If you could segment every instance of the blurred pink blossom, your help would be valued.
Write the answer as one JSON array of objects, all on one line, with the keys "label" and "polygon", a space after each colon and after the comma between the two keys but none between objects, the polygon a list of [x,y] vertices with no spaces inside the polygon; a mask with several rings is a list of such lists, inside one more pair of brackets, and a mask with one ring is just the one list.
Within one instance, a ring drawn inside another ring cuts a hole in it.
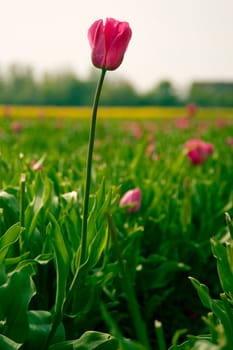
[{"label": "blurred pink blossom", "polygon": [[18,122],[16,121],[11,124],[12,131],[16,132],[14,133],[19,133],[22,129],[22,125]]},{"label": "blurred pink blossom", "polygon": [[155,147],[154,143],[149,143],[146,148],[145,151],[146,156],[150,157],[152,160],[156,161],[158,159],[158,155],[155,151]]},{"label": "blurred pink blossom", "polygon": [[156,153],[153,153],[152,156],[152,160],[157,161],[159,157],[160,156]]},{"label": "blurred pink blossom", "polygon": [[193,165],[198,165],[204,163],[207,158],[213,153],[214,149],[214,148],[213,144],[205,142],[205,141],[198,139],[193,139],[188,141],[184,144],[184,148],[188,157]]},{"label": "blurred pink blossom", "polygon": [[37,161],[37,162],[34,160],[32,160],[30,166],[32,170],[37,171],[41,171],[43,169],[43,165],[41,161]]},{"label": "blurred pink blossom", "polygon": [[140,125],[135,125],[134,129],[132,130],[135,137],[136,138],[141,138],[143,136],[144,132],[142,128],[143,127],[138,126]]},{"label": "blurred pink blossom", "polygon": [[180,118],[175,121],[177,128],[182,129],[186,129],[190,127],[190,123],[189,119],[185,118]]},{"label": "blurred pink blossom", "polygon": [[129,131],[133,134],[135,138],[141,138],[144,134],[144,130],[142,126],[138,123],[134,122],[129,122],[124,125],[124,129]]},{"label": "blurred pink blossom", "polygon": [[219,128],[223,128],[227,126],[227,124],[226,120],[221,118],[222,119],[218,119],[216,122],[216,126]]},{"label": "blurred pink blossom", "polygon": [[188,117],[192,117],[197,113],[198,109],[196,104],[192,103],[188,104],[186,107],[187,115]]},{"label": "blurred pink blossom", "polygon": [[233,137],[227,137],[226,142],[228,146],[233,146]]},{"label": "blurred pink blossom", "polygon": [[119,206],[121,207],[125,207],[127,208],[126,212],[129,213],[133,213],[137,211],[140,208],[141,204],[141,200],[142,194],[140,189],[138,188],[134,188],[136,189],[132,189],[126,192],[121,199],[120,202]]},{"label": "blurred pink blossom", "polygon": [[145,150],[145,154],[147,155],[151,155],[154,151],[155,149],[155,145],[153,143],[149,143],[146,148]]}]

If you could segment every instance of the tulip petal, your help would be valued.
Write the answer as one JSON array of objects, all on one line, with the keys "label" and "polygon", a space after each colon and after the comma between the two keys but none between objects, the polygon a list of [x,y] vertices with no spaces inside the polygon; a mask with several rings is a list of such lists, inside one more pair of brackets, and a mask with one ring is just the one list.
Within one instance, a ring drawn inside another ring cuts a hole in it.
[{"label": "tulip petal", "polygon": [[89,29],[88,32],[88,37],[89,41],[92,51],[91,58],[92,56],[92,61],[95,66],[99,68],[103,67],[106,53],[105,48],[104,26],[102,20],[96,20]]},{"label": "tulip petal", "polygon": [[131,37],[131,31],[129,28],[125,28],[122,32],[119,32],[117,36],[116,36],[108,50],[107,49],[106,62],[105,60],[106,69],[114,70],[115,69],[120,65],[124,57],[125,52],[127,48],[129,41]]}]

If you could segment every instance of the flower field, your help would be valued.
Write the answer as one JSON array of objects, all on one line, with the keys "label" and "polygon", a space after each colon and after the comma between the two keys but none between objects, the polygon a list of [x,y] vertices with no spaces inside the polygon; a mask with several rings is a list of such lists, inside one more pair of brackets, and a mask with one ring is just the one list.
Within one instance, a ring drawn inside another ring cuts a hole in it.
[{"label": "flower field", "polygon": [[85,174],[89,129],[90,109],[1,106],[0,111],[0,183],[0,349],[47,350],[71,349],[104,350],[130,349],[179,350],[233,350],[233,340],[233,203],[233,109],[199,109],[192,113],[187,108],[100,108],[97,120],[92,168],[87,237],[87,257],[80,264]]}]

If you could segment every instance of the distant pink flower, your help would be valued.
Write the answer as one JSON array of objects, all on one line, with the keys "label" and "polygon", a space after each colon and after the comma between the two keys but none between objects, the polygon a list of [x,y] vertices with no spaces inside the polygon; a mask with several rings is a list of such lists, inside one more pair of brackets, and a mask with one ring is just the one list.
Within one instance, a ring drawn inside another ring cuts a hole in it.
[{"label": "distant pink flower", "polygon": [[228,146],[233,146],[233,137],[227,137],[226,142]]},{"label": "distant pink flower", "polygon": [[145,150],[145,154],[149,156],[150,155],[154,152],[155,148],[155,145],[153,143],[149,143]]},{"label": "distant pink flower", "polygon": [[134,188],[136,189],[132,189],[126,192],[121,199],[120,202],[119,206],[121,207],[125,207],[127,208],[126,212],[130,213],[134,213],[135,212],[140,208],[141,204],[141,196],[142,198],[141,190],[138,188]]},{"label": "distant pink flower", "polygon": [[218,119],[216,122],[217,127],[219,128],[223,128],[227,126],[227,123],[225,119]]},{"label": "distant pink flower", "polygon": [[198,165],[204,163],[207,158],[213,153],[214,149],[214,148],[213,144],[205,142],[205,141],[198,139],[193,139],[188,141],[184,144],[184,148],[186,151],[187,156],[190,160],[193,165]]},{"label": "distant pink flower", "polygon": [[198,109],[196,105],[197,104],[191,103],[186,106],[187,115],[188,117],[192,117],[196,114]]},{"label": "distant pink flower", "polygon": [[144,131],[142,127],[138,125],[135,125],[133,129],[132,127],[132,131],[135,137],[136,138],[138,139],[142,137],[144,133]]},{"label": "distant pink flower", "polygon": [[35,162],[37,161],[32,160],[30,166],[32,170],[37,171],[41,171],[43,169],[43,165],[41,161]]},{"label": "distant pink flower", "polygon": [[158,155],[155,151],[155,147],[154,143],[149,143],[145,150],[145,152],[146,156],[150,157],[152,160],[156,161],[158,159]]},{"label": "distant pink flower", "polygon": [[141,124],[136,122],[129,122],[124,124],[124,130],[130,131],[134,136],[136,138],[141,138],[144,134],[145,131]]},{"label": "distant pink flower", "polygon": [[11,126],[12,130],[16,133],[19,133],[22,129],[22,125],[18,122],[13,122]]},{"label": "distant pink flower", "polygon": [[153,153],[152,156],[152,160],[157,161],[159,157],[160,156],[156,153]]},{"label": "distant pink flower", "polygon": [[180,118],[175,121],[176,122],[176,126],[180,129],[186,129],[190,127],[190,123],[189,119],[185,118]]}]

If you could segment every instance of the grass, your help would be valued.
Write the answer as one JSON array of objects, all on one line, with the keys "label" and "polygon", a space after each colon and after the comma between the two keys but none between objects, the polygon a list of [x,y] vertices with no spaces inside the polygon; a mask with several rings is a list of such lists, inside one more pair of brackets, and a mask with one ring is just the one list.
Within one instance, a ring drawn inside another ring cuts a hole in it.
[{"label": "grass", "polygon": [[[85,165],[89,127],[89,109],[79,109],[81,118],[76,118],[76,109],[44,109],[49,114],[38,115],[38,108],[12,107],[11,114],[6,118],[1,118],[0,177],[0,295],[2,302],[0,306],[0,344],[2,349],[78,349],[83,347],[87,349],[155,349],[169,347],[176,349],[192,349],[191,345],[202,338],[187,340],[187,334],[208,334],[208,349],[231,349],[230,331],[233,323],[223,317],[227,312],[230,320],[232,311],[229,300],[216,301],[223,290],[230,299],[231,288],[227,282],[232,273],[227,263],[231,256],[229,234],[225,224],[225,212],[233,215],[232,171],[233,149],[229,141],[233,136],[232,110],[201,110],[186,124],[177,124],[177,120],[185,113],[185,109],[151,109],[117,108],[101,109],[97,125],[89,213],[87,246],[88,250],[87,260],[79,267]],[[185,141],[197,137],[214,144],[214,153],[202,164],[196,167],[189,161],[183,147]],[[139,186],[142,192],[142,203],[140,209],[131,215],[119,206],[119,200],[126,191]],[[149,344],[138,332],[137,323],[142,324],[149,339]],[[213,317],[205,323],[202,318],[210,308]],[[218,341],[223,335],[227,346],[223,348]],[[75,288],[71,287],[73,278],[77,273]],[[218,280],[215,256],[221,276]],[[228,241],[229,245],[226,252],[222,242]],[[75,118],[65,118],[73,110]],[[185,340],[189,345],[180,345]],[[196,289],[201,297],[200,302]]]}]

